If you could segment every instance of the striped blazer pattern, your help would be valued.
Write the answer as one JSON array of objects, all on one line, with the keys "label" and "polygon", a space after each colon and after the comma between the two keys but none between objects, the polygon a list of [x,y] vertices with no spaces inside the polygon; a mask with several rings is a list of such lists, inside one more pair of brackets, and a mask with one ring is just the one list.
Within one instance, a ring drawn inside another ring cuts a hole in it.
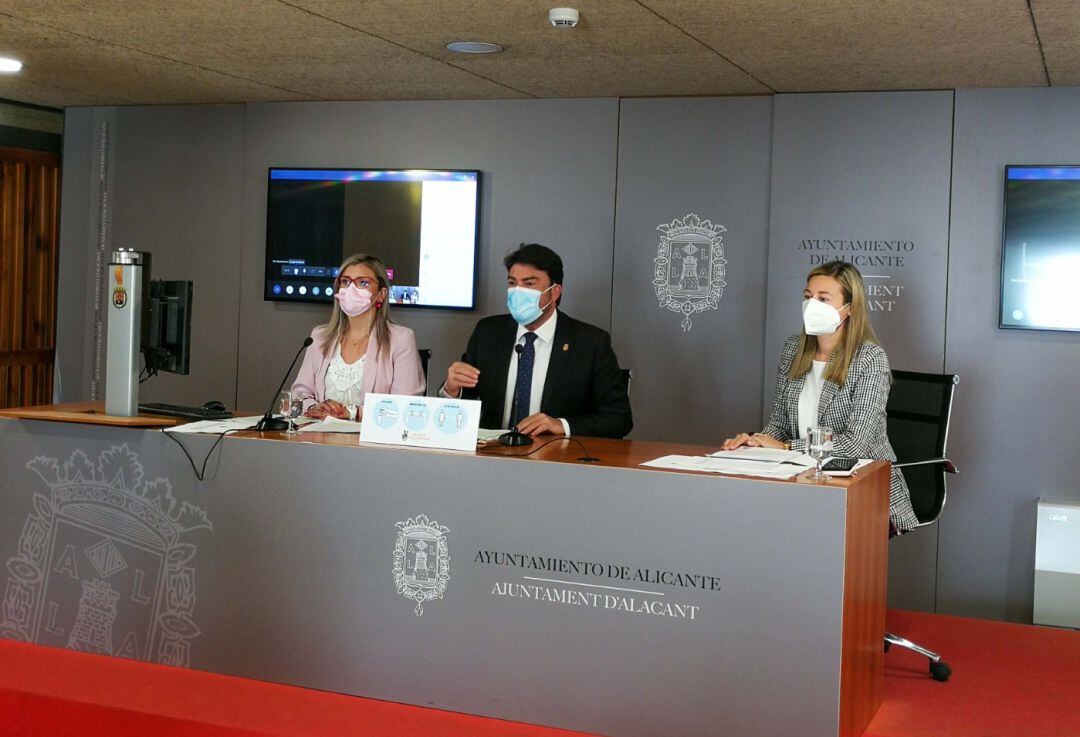
[{"label": "striped blazer pattern", "polygon": [[[807,441],[797,437],[796,427],[814,424],[831,428],[834,433],[834,454],[839,457],[866,458],[895,461],[896,457],[887,437],[886,408],[891,382],[890,366],[885,351],[874,343],[864,342],[852,359],[845,384],[841,387],[830,381],[824,381],[820,398],[816,423],[798,417],[799,398],[806,378],[790,379],[787,372],[795,358],[800,336],[795,334],[786,340],[778,369],[773,405],[769,422],[762,432],[782,441],[790,441],[793,450],[806,452]],[[893,467],[890,488],[890,520],[899,532],[905,532],[920,524],[911,506],[909,490],[899,469]]]}]

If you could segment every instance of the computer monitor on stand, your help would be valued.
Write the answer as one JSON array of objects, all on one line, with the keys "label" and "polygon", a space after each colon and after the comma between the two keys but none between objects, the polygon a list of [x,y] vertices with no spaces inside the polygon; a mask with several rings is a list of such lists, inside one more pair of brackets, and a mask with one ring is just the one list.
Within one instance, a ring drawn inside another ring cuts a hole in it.
[{"label": "computer monitor on stand", "polygon": [[192,299],[193,283],[189,281],[172,281],[152,280],[145,298],[142,326],[142,350],[145,363],[144,373],[146,379],[162,371],[184,375],[189,374]]}]

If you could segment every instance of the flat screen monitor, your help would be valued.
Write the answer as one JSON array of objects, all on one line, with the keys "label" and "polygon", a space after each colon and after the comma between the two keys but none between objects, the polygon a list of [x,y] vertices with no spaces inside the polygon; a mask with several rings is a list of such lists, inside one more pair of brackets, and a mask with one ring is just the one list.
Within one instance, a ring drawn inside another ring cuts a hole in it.
[{"label": "flat screen monitor", "polygon": [[143,302],[142,349],[148,378],[162,371],[184,375],[189,374],[190,354],[192,299],[193,285],[192,281],[173,281],[151,280]]},{"label": "flat screen monitor", "polygon": [[390,281],[390,301],[397,306],[474,310],[477,277],[475,271],[479,227],[480,171],[471,170],[406,170],[269,168],[268,180],[264,300],[330,304],[338,269],[344,258],[358,252],[377,256],[386,264]]},{"label": "flat screen monitor", "polygon": [[1011,165],[1006,167],[999,327],[1048,330],[1080,331],[1080,226],[1080,166],[1025,166]]}]

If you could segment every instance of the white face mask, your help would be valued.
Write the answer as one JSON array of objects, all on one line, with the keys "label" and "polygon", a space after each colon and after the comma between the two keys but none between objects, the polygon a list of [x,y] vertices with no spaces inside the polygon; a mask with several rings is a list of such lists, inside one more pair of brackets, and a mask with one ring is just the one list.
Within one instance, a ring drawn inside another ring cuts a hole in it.
[{"label": "white face mask", "polygon": [[839,311],[830,305],[815,299],[805,299],[802,306],[803,319],[806,335],[829,335],[835,333],[843,321]]}]

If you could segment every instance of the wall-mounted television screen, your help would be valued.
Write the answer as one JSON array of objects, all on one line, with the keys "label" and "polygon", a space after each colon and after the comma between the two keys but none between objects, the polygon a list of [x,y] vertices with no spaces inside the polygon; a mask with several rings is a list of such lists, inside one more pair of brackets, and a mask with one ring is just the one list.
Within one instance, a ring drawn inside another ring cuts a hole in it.
[{"label": "wall-mounted television screen", "polygon": [[1012,166],[1006,166],[999,326],[1007,328],[1080,331],[1080,224],[1080,166]]},{"label": "wall-mounted television screen", "polygon": [[377,256],[386,264],[391,287],[390,301],[395,305],[457,309],[475,309],[476,277],[475,269],[479,227],[480,171],[468,170],[401,170],[269,168],[268,181],[264,300],[330,304],[339,265],[348,256],[359,252]]}]

